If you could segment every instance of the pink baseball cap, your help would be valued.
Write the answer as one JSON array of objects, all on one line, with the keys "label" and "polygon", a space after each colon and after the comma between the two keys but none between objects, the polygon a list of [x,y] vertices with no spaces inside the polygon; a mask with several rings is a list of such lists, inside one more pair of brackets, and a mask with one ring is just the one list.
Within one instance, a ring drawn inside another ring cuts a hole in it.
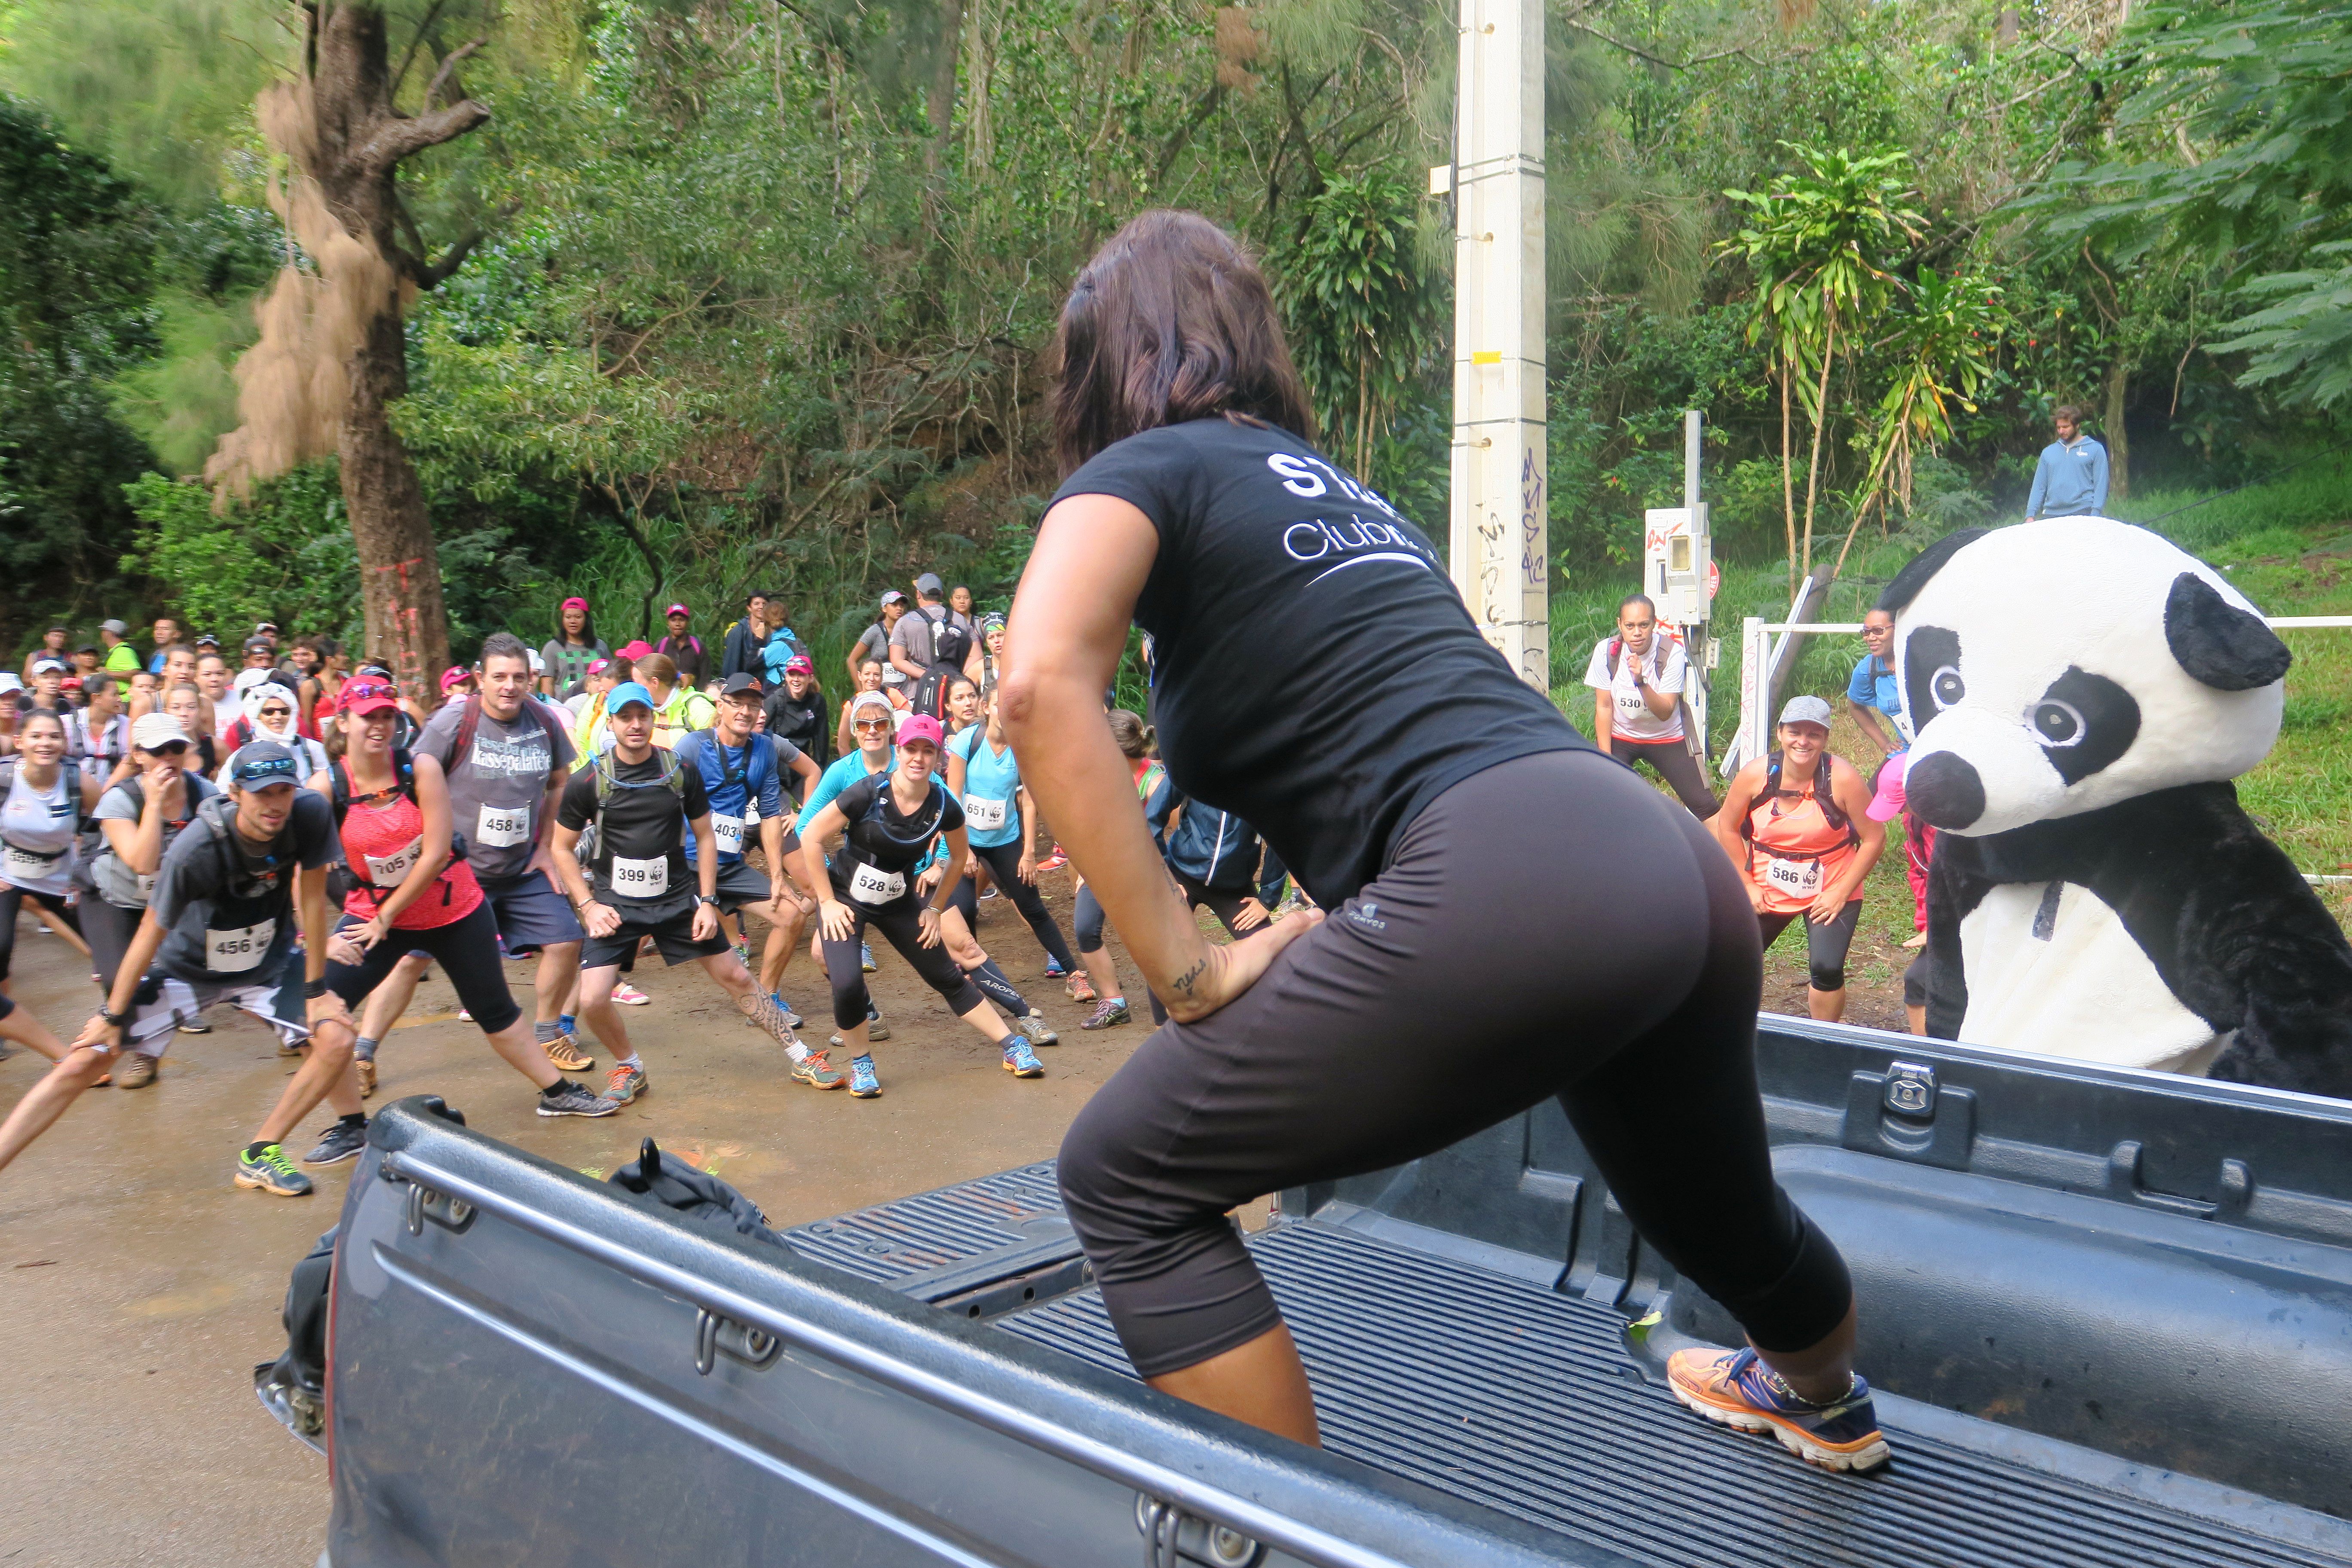
[{"label": "pink baseball cap", "polygon": [[470,672],[462,666],[453,666],[444,672],[439,683],[440,689],[446,694],[470,678]]},{"label": "pink baseball cap", "polygon": [[394,688],[387,682],[362,679],[346,683],[338,698],[341,711],[362,719],[377,712],[396,709],[398,705]]},{"label": "pink baseball cap", "polygon": [[567,610],[577,608],[586,613],[590,607],[585,598],[574,596],[563,600],[559,610]]},{"label": "pink baseball cap", "polygon": [[1864,813],[1873,821],[1886,822],[1902,814],[1906,806],[1906,775],[1907,772],[1908,750],[1891,755],[1878,771],[1875,792]]},{"label": "pink baseball cap", "polygon": [[664,616],[690,616],[690,612],[684,604],[674,604],[668,605]]},{"label": "pink baseball cap", "polygon": [[641,639],[636,639],[623,647],[616,656],[622,658],[633,660],[650,654],[655,651],[651,645]]},{"label": "pink baseball cap", "polygon": [[902,748],[917,742],[928,743],[936,749],[943,745],[943,732],[938,721],[928,715],[917,714],[908,719],[899,726],[896,739],[898,745]]},{"label": "pink baseball cap", "polygon": [[787,673],[814,674],[814,665],[805,655],[796,655],[788,659],[784,668]]}]

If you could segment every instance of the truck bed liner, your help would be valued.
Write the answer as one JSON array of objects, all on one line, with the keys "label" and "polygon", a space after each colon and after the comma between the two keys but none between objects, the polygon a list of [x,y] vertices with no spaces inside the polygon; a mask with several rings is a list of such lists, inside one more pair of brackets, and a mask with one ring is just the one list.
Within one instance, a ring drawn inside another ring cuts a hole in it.
[{"label": "truck bed liner", "polygon": [[[2141,1499],[1905,1430],[1881,1412],[1898,1448],[1892,1470],[1864,1480],[1813,1471],[1761,1437],[1740,1438],[1702,1422],[1643,1377],[1622,1348],[1621,1316],[1532,1284],[1311,1221],[1279,1226],[1253,1239],[1253,1251],[1283,1306],[1315,1382],[1327,1446],[1364,1464],[1666,1565],[1881,1565],[1885,1568],[1977,1568],[1993,1563],[2068,1568],[2283,1568],[2345,1563],[2344,1557],[2180,1512]],[[999,1321],[1003,1330],[1118,1372],[1129,1369],[1098,1295],[1090,1289]]]}]

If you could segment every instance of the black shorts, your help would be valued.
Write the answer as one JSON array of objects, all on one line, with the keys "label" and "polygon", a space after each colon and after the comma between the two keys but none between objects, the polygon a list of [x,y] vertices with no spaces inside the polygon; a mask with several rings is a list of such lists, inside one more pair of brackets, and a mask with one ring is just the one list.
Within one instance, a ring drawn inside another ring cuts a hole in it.
[{"label": "black shorts", "polygon": [[731,863],[721,861],[715,889],[722,912],[733,914],[748,904],[768,902],[772,889],[770,877],[740,858]]},{"label": "black shorts", "polygon": [[638,918],[634,911],[613,905],[622,912],[622,924],[609,937],[588,936],[583,947],[581,963],[583,971],[615,966],[623,973],[632,973],[641,940],[650,935],[665,963],[671,966],[727,952],[730,946],[724,935],[717,932],[706,941],[697,941],[691,933],[696,905],[689,903],[680,912],[656,919]]},{"label": "black shorts", "polygon": [[550,883],[545,874],[532,869],[511,879],[477,879],[492,910],[498,931],[510,955],[520,955],[530,950],[584,941],[586,933],[566,899]]}]

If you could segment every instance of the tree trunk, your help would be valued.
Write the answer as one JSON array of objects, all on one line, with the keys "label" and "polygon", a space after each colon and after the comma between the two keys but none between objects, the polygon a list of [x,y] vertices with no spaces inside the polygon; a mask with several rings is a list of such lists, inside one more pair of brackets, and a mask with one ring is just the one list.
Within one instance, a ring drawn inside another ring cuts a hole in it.
[{"label": "tree trunk", "polygon": [[944,172],[951,145],[958,91],[959,67],[963,51],[964,7],[961,0],[939,0],[940,32],[932,81],[927,95],[927,108],[931,135],[926,156],[927,171],[935,181]]},{"label": "tree trunk", "polygon": [[1788,551],[1789,591],[1793,595],[1800,580],[1793,487],[1790,385],[1793,371],[1793,360],[1784,352],[1780,365],[1780,427],[1784,498],[1784,517]]},{"label": "tree trunk", "polygon": [[438,674],[449,665],[447,623],[434,536],[415,468],[388,419],[388,405],[407,392],[404,330],[396,304],[374,317],[365,340],[348,363],[350,396],[339,435],[341,482],[362,572],[368,657],[390,668],[402,689],[429,705]]},{"label": "tree trunk", "polygon": [[2104,436],[2110,464],[2110,501],[2129,499],[2129,447],[2126,417],[2130,363],[2119,358],[2110,366],[2105,380],[2105,391]]}]

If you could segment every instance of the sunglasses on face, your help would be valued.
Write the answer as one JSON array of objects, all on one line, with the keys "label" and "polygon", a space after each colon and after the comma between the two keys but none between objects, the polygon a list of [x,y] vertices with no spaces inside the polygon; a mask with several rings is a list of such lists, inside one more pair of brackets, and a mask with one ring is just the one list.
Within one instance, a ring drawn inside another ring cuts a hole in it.
[{"label": "sunglasses on face", "polygon": [[873,730],[886,731],[889,729],[891,721],[885,719],[854,721],[853,728],[859,731]]},{"label": "sunglasses on face", "polygon": [[184,755],[190,749],[189,742],[183,741],[164,743],[159,746],[143,748],[150,755],[158,756],[178,757]]},{"label": "sunglasses on face", "polygon": [[269,704],[262,707],[259,710],[262,717],[285,717],[289,715],[291,709],[280,704]]}]

